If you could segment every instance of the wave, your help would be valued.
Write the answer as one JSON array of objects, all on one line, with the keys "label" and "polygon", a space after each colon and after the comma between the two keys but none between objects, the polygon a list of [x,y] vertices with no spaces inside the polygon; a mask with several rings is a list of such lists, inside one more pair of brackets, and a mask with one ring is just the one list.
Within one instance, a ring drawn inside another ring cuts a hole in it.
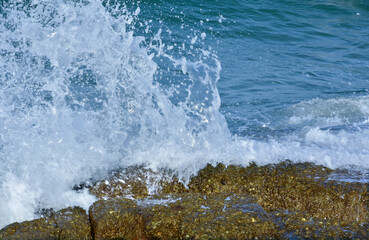
[{"label": "wave", "polygon": [[[95,200],[85,192],[78,194],[71,189],[73,185],[92,177],[99,178],[111,170],[132,165],[143,164],[150,168],[167,167],[189,175],[207,163],[203,160],[217,157],[213,150],[223,142],[230,141],[231,137],[223,116],[219,113],[220,101],[216,85],[221,67],[216,55],[210,51],[200,50],[198,57],[188,57],[164,52],[160,37],[161,28],[152,39],[134,35],[134,26],[140,7],[130,11],[123,5],[105,5],[99,1],[58,1],[33,1],[25,3],[4,3],[1,7],[0,30],[1,34],[0,45],[0,203],[0,225],[33,218],[35,209],[49,207],[59,208],[69,205],[87,206]],[[181,76],[180,80],[163,83],[164,75],[156,62],[166,60],[165,67]],[[206,37],[201,33],[198,39],[191,40],[192,44]]]},{"label": "wave", "polygon": [[324,128],[327,128],[342,125],[354,125],[365,127],[369,118],[369,96],[360,96],[356,97],[345,97],[326,99],[315,99],[299,103],[289,107],[285,113],[289,117],[288,124],[297,125],[305,125]]},{"label": "wave", "polygon": [[[33,219],[38,208],[60,208],[77,205],[87,208],[95,199],[85,191],[75,192],[72,187],[91,178],[100,179],[114,170],[134,165],[143,165],[151,169],[168,168],[174,170],[180,179],[187,179],[208,163],[213,164],[217,163],[246,165],[252,161],[261,164],[274,163],[287,158],[295,162],[309,161],[335,168],[352,165],[369,169],[367,145],[369,130],[365,127],[368,115],[369,98],[365,97],[345,99],[312,100],[294,105],[284,110],[282,118],[274,118],[281,124],[295,129],[279,136],[256,140],[246,137],[231,136],[225,119],[219,111],[221,101],[216,84],[220,77],[221,65],[216,52],[207,47],[204,42],[208,36],[205,32],[194,30],[184,37],[185,41],[174,40],[170,43],[163,41],[163,35],[172,35],[170,29],[156,25],[152,20],[140,20],[140,9],[138,5],[129,6],[96,1],[35,0],[24,2],[2,2],[0,11],[0,227],[12,222]],[[353,122],[356,130],[349,129]]]}]

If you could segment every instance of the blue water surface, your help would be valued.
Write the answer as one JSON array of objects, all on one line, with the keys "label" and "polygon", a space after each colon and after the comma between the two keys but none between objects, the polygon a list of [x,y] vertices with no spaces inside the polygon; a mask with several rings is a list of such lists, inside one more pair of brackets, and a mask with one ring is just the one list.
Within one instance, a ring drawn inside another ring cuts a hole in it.
[{"label": "blue water surface", "polygon": [[342,180],[368,182],[369,162],[369,2],[365,0],[186,0],[42,0],[17,1],[3,0],[0,6],[0,228],[12,222],[34,219],[36,209],[49,208],[59,209],[76,205],[88,208],[94,200],[87,192],[75,192],[73,186],[94,179],[105,179],[113,171],[134,165],[142,165],[154,169],[169,168],[181,179],[187,180],[208,164],[234,164],[246,166],[252,162],[261,165],[276,163],[288,159],[294,162],[311,162],[336,169],[343,168],[350,171],[353,176],[333,176]]},{"label": "blue water surface", "polygon": [[[140,3],[141,17],[149,19],[155,22],[161,21],[156,26],[171,29],[171,36],[162,40],[169,43],[175,41],[179,43],[184,42],[194,34],[206,33],[207,38],[202,43],[202,48],[211,46],[217,53],[222,65],[221,77],[218,86],[222,102],[221,111],[226,118],[231,132],[236,135],[260,138],[297,131],[305,127],[326,127],[330,125],[309,121],[296,124],[287,121],[296,114],[288,109],[293,105],[314,99],[323,99],[348,98],[368,95],[369,79],[369,3],[365,1],[288,1],[284,0],[272,1],[263,0],[255,1],[149,1]],[[346,125],[355,124],[367,120],[367,114],[344,121]],[[187,51],[186,55],[196,54],[196,51]],[[327,111],[332,111],[334,116],[335,106]],[[351,116],[339,116],[344,119]]]}]

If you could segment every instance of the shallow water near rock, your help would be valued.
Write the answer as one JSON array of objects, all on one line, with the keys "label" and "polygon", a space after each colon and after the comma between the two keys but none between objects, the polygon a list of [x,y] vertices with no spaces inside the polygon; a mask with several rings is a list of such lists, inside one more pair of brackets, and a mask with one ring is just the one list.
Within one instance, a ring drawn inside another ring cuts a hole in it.
[{"label": "shallow water near rock", "polygon": [[[155,174],[146,177],[147,181],[156,182],[144,190],[142,181],[127,193],[132,198],[143,197],[162,190],[161,180],[175,176],[176,180],[166,190],[181,192],[201,168],[219,163],[246,166],[251,162],[264,165],[288,159],[296,163],[312,162],[334,169],[344,169],[327,178],[336,181],[369,183],[368,115],[369,47],[366,40],[368,26],[369,8],[366,2],[357,0],[348,2],[326,1],[312,1],[305,3],[294,1],[194,1],[157,1],[135,2],[127,1],[33,0],[29,1],[0,1],[0,227],[16,221],[36,219],[38,210],[53,208],[57,210],[76,205],[87,209],[97,198],[86,187],[112,176],[112,172],[141,166],[150,172],[167,171],[155,180]],[[114,196],[121,190],[108,188],[106,192]]]}]

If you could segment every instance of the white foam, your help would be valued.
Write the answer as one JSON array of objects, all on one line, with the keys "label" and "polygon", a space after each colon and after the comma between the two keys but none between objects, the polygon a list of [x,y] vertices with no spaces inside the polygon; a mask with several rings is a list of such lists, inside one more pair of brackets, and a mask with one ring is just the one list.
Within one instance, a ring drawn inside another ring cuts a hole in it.
[{"label": "white foam", "polygon": [[[357,132],[321,130],[321,126],[332,126],[332,122],[347,123],[342,120],[352,117],[352,121],[367,119],[369,111],[368,97],[359,98],[354,105],[346,105],[346,100],[321,101],[317,99],[291,107],[290,121],[298,124],[306,120],[322,119],[331,123],[327,124],[316,123],[302,132],[267,141],[232,138],[224,118],[219,112],[220,100],[216,86],[221,67],[216,55],[206,50],[197,51],[199,58],[189,59],[184,55],[175,56],[167,53],[160,38],[162,31],[158,31],[153,40],[157,44],[143,44],[145,38],[127,30],[127,25],[132,24],[139,13],[139,7],[131,15],[126,8],[115,8],[114,17],[97,1],[86,3],[71,3],[74,1],[52,0],[40,2],[35,8],[29,8],[27,13],[10,8],[6,9],[8,17],[0,19],[0,125],[0,228],[14,221],[28,220],[35,217],[34,212],[39,208],[60,208],[77,205],[87,208],[95,199],[86,192],[72,191],[73,186],[94,177],[102,177],[112,170],[130,165],[143,164],[154,169],[166,167],[177,170],[180,177],[186,179],[208,163],[242,164],[246,165],[251,161],[261,164],[273,163],[288,158],[294,161],[311,161],[331,167],[354,165],[369,168],[368,138],[369,130],[365,129]],[[155,60],[165,58],[170,67],[181,72],[183,79],[168,86],[162,85],[155,81],[156,74],[160,74],[159,67]],[[192,39],[194,43],[205,39],[206,35],[202,33],[200,38]]]},{"label": "white foam", "polygon": [[131,15],[126,8],[115,8],[114,17],[97,1],[78,3],[56,0],[29,3],[34,7],[25,5],[25,10],[17,10],[14,6],[6,8],[7,17],[0,18],[0,31],[2,35],[0,42],[0,78],[7,81],[0,81],[0,227],[12,222],[32,219],[37,209],[51,207],[58,209],[72,205],[88,206],[95,199],[85,192],[79,193],[72,190],[73,186],[94,177],[100,177],[117,168],[137,164],[145,164],[152,167],[171,167],[187,175],[195,172],[211,158],[218,158],[213,149],[230,136],[224,119],[219,112],[220,101],[215,84],[219,78],[220,65],[215,55],[206,54],[213,67],[201,60],[189,60],[181,57],[175,58],[163,52],[164,46],[160,41],[160,29],[154,41],[160,42],[158,47],[151,45],[157,57],[166,57],[174,67],[179,61],[188,76],[188,84],[175,83],[183,92],[174,105],[169,98],[179,89],[163,88],[153,80],[158,67],[153,60],[154,54],[148,55],[148,49],[140,44],[146,39],[126,30],[126,26],[134,23],[134,17],[139,14],[139,7]]},{"label": "white foam", "polygon": [[294,134],[286,136],[280,139],[275,139],[267,141],[258,141],[246,139],[240,139],[236,142],[241,145],[244,150],[243,153],[246,157],[243,158],[247,161],[254,161],[259,164],[274,163],[280,160],[289,159],[294,162],[303,162],[307,161],[333,168],[340,168],[350,166],[356,166],[365,169],[369,169],[369,149],[367,144],[369,140],[369,130],[367,129],[357,132],[349,132],[342,130],[338,132],[334,132],[327,130],[322,130],[318,128],[312,128],[303,134]]},{"label": "white foam", "polygon": [[314,99],[296,104],[288,108],[285,115],[291,115],[287,124],[310,124],[314,126],[324,127],[345,124],[349,124],[365,122],[369,119],[369,96],[361,96],[359,97],[346,97],[326,99]]}]

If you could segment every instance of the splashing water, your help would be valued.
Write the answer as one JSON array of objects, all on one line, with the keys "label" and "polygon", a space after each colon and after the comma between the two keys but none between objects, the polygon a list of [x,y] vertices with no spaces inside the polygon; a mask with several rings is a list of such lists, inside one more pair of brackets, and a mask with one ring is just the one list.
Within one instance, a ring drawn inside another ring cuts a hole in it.
[{"label": "splashing water", "polygon": [[[34,0],[30,1],[3,1],[0,6],[0,228],[11,222],[32,219],[39,208],[60,208],[77,205],[87,208],[95,199],[87,191],[75,192],[73,186],[90,179],[104,178],[110,171],[134,165],[144,165],[151,169],[166,168],[174,170],[180,179],[187,179],[206,164],[219,162],[245,165],[252,161],[261,164],[274,163],[287,158],[293,161],[309,161],[335,168],[352,165],[369,169],[368,135],[369,101],[368,97],[321,99],[303,101],[272,113],[273,122],[261,126],[269,131],[260,130],[261,139],[239,130],[239,136],[232,136],[220,111],[220,99],[216,85],[220,77],[221,66],[216,53],[204,43],[211,35],[195,28],[187,30],[185,24],[181,24],[181,36],[151,19],[140,19],[140,8],[134,4],[130,7],[110,1],[86,0]],[[221,24],[227,18],[219,17],[216,23]],[[249,121],[244,115],[242,121]]]},{"label": "splashing water", "polygon": [[[71,188],[74,184],[89,178],[102,175],[111,169],[137,164],[144,164],[150,167],[167,167],[190,173],[207,163],[202,158],[210,159],[216,156],[213,145],[231,139],[225,121],[218,111],[220,104],[216,83],[219,78],[220,65],[214,53],[204,51],[197,61],[168,55],[163,52],[160,44],[144,44],[145,38],[134,35],[133,30],[128,30],[140,10],[130,13],[123,5],[108,9],[100,1],[33,1],[29,3],[5,3],[1,6],[0,33],[0,177],[0,227],[11,222],[34,218],[34,210],[41,206],[59,208],[68,205],[88,206],[94,199],[85,192],[76,194]],[[167,59],[171,67],[181,69],[186,80],[165,87],[153,78],[158,68],[153,58]],[[159,32],[155,40],[161,40]]]}]

